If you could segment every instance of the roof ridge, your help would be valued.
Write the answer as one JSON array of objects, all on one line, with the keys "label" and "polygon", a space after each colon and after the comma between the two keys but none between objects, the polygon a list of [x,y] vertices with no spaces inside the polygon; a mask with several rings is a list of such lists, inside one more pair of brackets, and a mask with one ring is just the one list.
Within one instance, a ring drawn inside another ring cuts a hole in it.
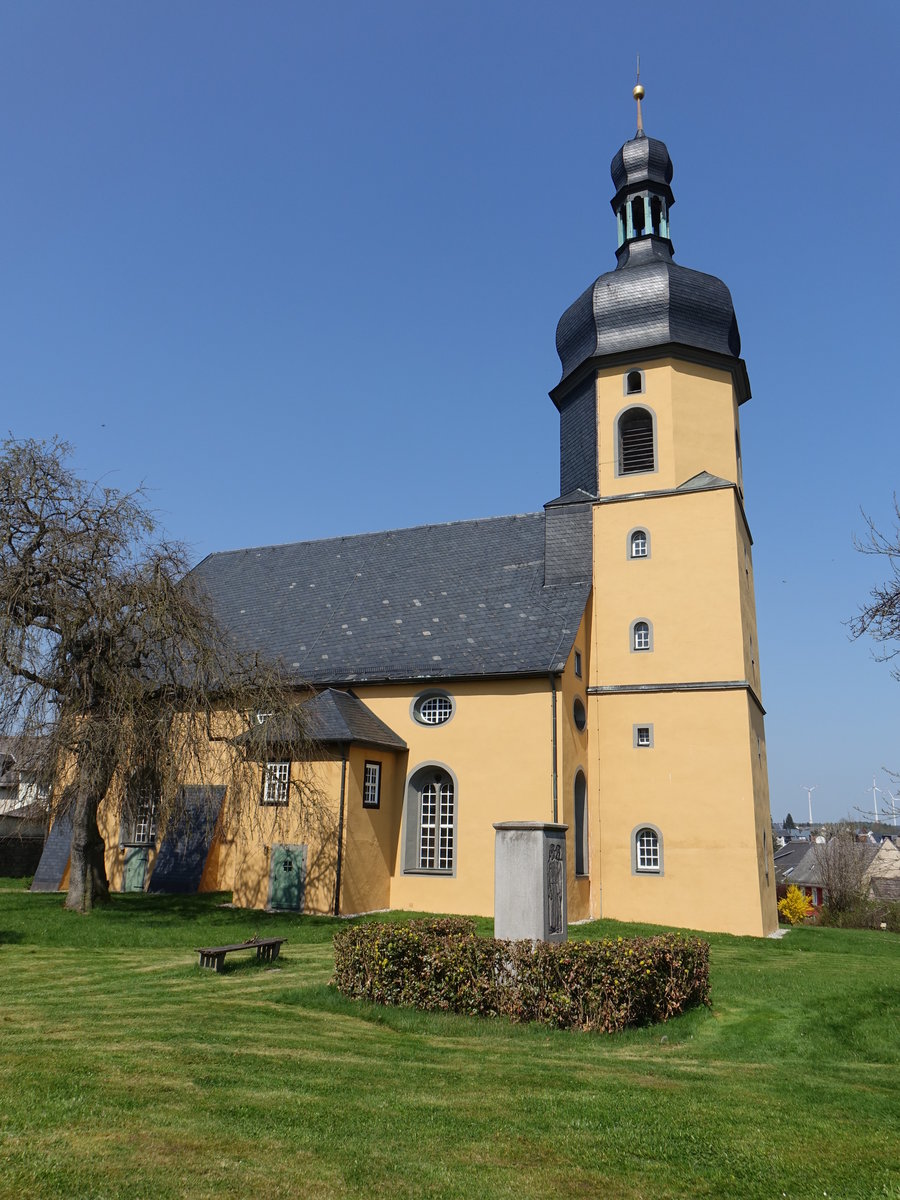
[{"label": "roof ridge", "polygon": [[295,541],[246,546],[217,551],[212,551],[196,563],[193,569],[212,558],[257,551],[279,549],[304,545],[315,545],[330,542],[342,542],[428,529],[448,528],[455,526],[483,524],[490,522],[514,520],[529,517],[545,518],[543,511],[521,512],[443,522],[429,522],[424,524],[403,526],[394,528],[308,539],[299,539]]}]

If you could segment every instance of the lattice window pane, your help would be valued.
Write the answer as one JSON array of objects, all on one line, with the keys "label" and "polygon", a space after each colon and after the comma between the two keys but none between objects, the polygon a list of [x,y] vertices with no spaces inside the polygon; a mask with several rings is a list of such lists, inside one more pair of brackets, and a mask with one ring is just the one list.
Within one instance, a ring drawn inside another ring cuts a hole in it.
[{"label": "lattice window pane", "polygon": [[436,725],[446,722],[452,714],[452,703],[448,696],[430,696],[419,705],[419,716],[423,723]]},{"label": "lattice window pane", "polygon": [[638,868],[642,870],[659,870],[660,865],[659,850],[659,842],[656,833],[649,829],[644,829],[639,833],[637,841],[637,850]]},{"label": "lattice window pane", "polygon": [[634,650],[649,650],[650,646],[650,638],[649,627],[646,622],[637,622],[634,627]]},{"label": "lattice window pane", "polygon": [[288,761],[267,763],[265,771],[265,780],[263,802],[267,804],[287,804],[289,796],[290,762]]},{"label": "lattice window pane", "polygon": [[442,784],[440,791],[440,835],[438,861],[439,869],[452,869],[454,848],[454,795],[452,782],[448,781]]},{"label": "lattice window pane", "polygon": [[428,783],[423,787],[421,795],[421,806],[419,852],[419,869],[433,869],[435,865],[437,830],[437,801],[438,793],[436,785],[432,783]]},{"label": "lattice window pane", "polygon": [[139,803],[133,825],[133,842],[137,844],[151,844],[155,841],[157,832],[156,813],[156,800],[145,800]]},{"label": "lattice window pane", "polygon": [[379,807],[380,777],[381,764],[376,762],[366,762],[364,770],[363,803],[365,807]]}]

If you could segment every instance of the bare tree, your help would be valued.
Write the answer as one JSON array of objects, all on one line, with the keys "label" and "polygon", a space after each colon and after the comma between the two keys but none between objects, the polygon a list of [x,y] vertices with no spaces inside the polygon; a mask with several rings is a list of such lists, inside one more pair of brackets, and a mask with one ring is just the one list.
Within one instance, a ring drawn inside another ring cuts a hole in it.
[{"label": "bare tree", "polygon": [[868,890],[866,846],[858,842],[851,824],[842,822],[825,828],[825,842],[813,843],[813,852],[820,884],[825,893],[825,903],[835,913],[846,912],[865,898]]},{"label": "bare tree", "polygon": [[[0,729],[17,734],[41,734],[43,783],[51,783],[54,815],[69,813],[73,829],[68,907],[84,913],[110,897],[97,811],[105,803],[121,808],[130,793],[153,790],[161,824],[185,816],[182,783],[188,773],[195,780],[229,784],[236,796],[258,778],[266,753],[266,730],[257,713],[278,714],[281,754],[303,763],[314,753],[292,692],[278,668],[243,649],[221,628],[189,573],[184,548],[160,538],[142,492],[125,493],[80,480],[69,467],[70,447],[63,442],[7,441],[0,452]],[[293,781],[302,802],[314,809],[317,795],[311,784]]]},{"label": "bare tree", "polygon": [[[849,623],[852,634],[855,638],[868,634],[881,645],[879,656],[887,661],[895,658],[900,651],[900,505],[895,494],[893,528],[889,534],[883,534],[870,517],[863,513],[868,533],[862,538],[855,539],[855,546],[860,552],[885,558],[889,576],[885,582],[872,588],[868,600]],[[894,677],[900,678],[900,668],[893,668]]]}]

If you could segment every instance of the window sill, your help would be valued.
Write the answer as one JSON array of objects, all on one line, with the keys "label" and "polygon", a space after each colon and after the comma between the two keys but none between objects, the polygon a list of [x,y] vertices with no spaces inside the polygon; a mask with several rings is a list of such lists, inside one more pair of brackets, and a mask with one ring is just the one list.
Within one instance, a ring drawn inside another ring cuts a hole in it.
[{"label": "window sill", "polygon": [[433,876],[448,877],[453,877],[455,874],[455,868],[446,869],[430,868],[406,868],[403,872],[404,875]]}]

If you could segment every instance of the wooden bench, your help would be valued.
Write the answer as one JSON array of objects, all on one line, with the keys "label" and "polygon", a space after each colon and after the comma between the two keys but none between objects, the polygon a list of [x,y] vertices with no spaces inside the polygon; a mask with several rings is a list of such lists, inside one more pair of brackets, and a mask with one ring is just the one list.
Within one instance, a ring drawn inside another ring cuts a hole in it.
[{"label": "wooden bench", "polygon": [[228,953],[244,950],[256,950],[256,957],[258,962],[273,962],[279,955],[281,945],[288,939],[282,938],[253,938],[244,942],[215,947],[198,948],[199,966],[207,968],[211,968],[218,972],[222,972],[225,958]]}]

